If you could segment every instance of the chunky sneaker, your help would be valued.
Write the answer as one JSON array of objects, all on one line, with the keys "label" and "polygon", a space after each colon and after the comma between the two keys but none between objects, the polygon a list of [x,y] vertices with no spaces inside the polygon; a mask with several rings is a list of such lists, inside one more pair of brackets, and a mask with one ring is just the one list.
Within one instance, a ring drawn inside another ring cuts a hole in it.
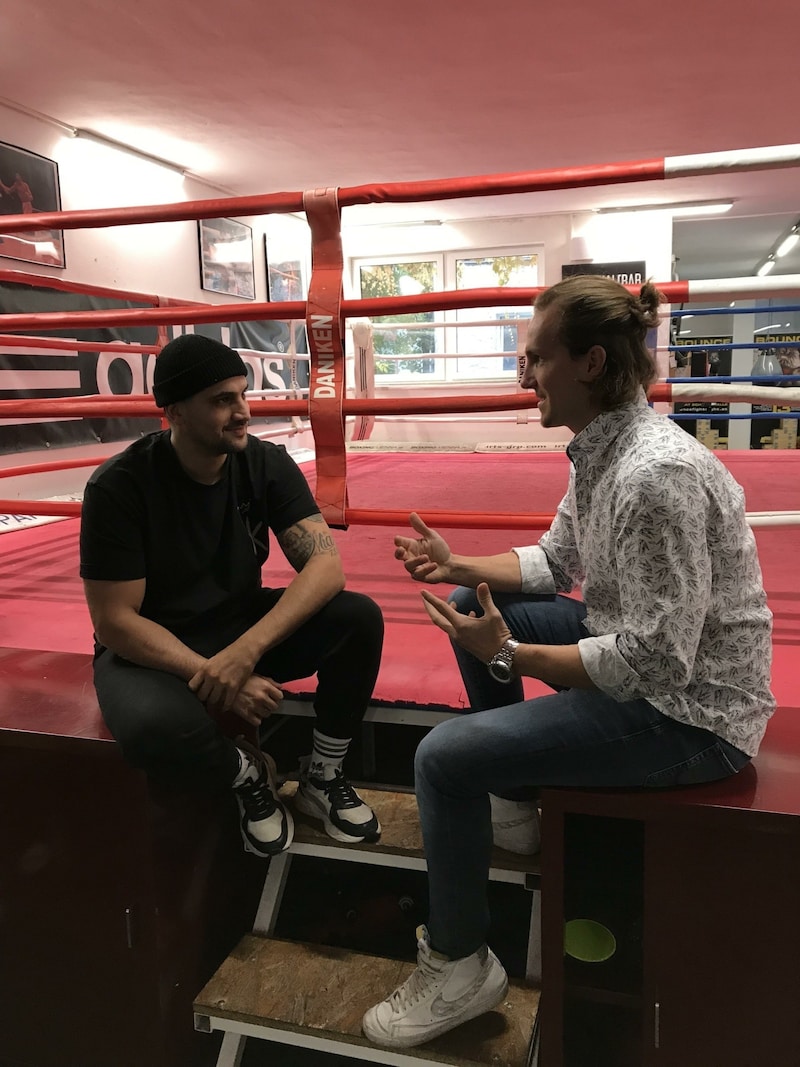
[{"label": "chunky sneaker", "polygon": [[270,857],[286,850],[293,840],[294,826],[291,814],[279,799],[276,782],[276,766],[272,757],[238,737],[236,745],[247,758],[248,765],[242,769],[243,780],[233,787],[240,813],[240,827],[245,849],[261,857]]},{"label": "chunky sneaker", "polygon": [[346,843],[375,842],[380,838],[381,828],[377,817],[369,806],[365,804],[340,771],[322,763],[310,763],[310,756],[300,759],[300,778],[295,800],[296,807],[304,813],[322,821],[327,834],[335,840]]},{"label": "chunky sneaker", "polygon": [[491,813],[493,837],[495,846],[514,853],[525,855],[531,855],[539,852],[541,843],[539,813],[537,801],[516,801],[503,798],[490,794]]},{"label": "chunky sneaker", "polygon": [[385,1000],[368,1010],[362,1022],[363,1032],[368,1039],[378,1045],[396,1048],[410,1047],[422,1044],[495,1007],[505,998],[508,987],[506,972],[493,952],[485,945],[470,956],[452,961],[432,950],[427,930],[423,925],[417,928],[418,946],[418,965],[408,979]]}]

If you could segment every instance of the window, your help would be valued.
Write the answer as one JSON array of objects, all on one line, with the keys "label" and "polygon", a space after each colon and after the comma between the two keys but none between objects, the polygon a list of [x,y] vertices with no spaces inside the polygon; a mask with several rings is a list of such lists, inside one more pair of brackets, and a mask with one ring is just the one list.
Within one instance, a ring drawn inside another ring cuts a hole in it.
[{"label": "window", "polygon": [[[423,376],[434,377],[436,371],[434,355],[437,350],[437,329],[424,327],[421,323],[433,322],[438,313],[428,312],[412,315],[395,315],[375,317],[372,321],[374,329],[375,375],[387,381],[411,381]],[[402,295],[407,296],[436,291],[442,289],[441,258],[419,259],[408,257],[403,260],[369,263],[359,262],[357,269],[357,278],[362,299]],[[382,356],[407,358],[381,358]]]},{"label": "window", "polygon": [[[450,313],[457,322],[496,320],[497,325],[463,326],[447,331],[448,350],[459,354],[449,377],[463,379],[513,377],[517,372],[517,336],[519,327],[513,325],[512,320],[531,319],[532,308],[514,309],[495,307],[483,309],[463,309]],[[451,257],[456,289],[535,287],[538,283],[538,259],[537,254],[477,256],[465,259],[462,255]],[[504,352],[514,353],[501,359],[497,355]]]},{"label": "window", "polygon": [[[396,382],[513,379],[517,374],[518,335],[532,315],[532,308],[506,308],[496,307],[378,317],[373,318],[376,379],[388,384]],[[481,250],[473,253],[453,252],[441,257],[399,257],[376,261],[358,260],[355,265],[356,283],[363,298],[459,289],[534,287],[538,285],[540,254],[533,252],[518,253],[510,250]]]}]

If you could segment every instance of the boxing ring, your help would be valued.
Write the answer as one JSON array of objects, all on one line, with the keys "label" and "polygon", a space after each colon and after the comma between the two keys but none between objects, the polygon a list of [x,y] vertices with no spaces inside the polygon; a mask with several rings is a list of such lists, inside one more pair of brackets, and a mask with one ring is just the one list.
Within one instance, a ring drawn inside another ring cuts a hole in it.
[{"label": "boxing ring", "polygon": [[[87,228],[284,212],[305,211],[312,237],[312,270],[307,301],[205,304],[76,284],[16,271],[0,270],[0,282],[99,294],[111,299],[149,304],[145,307],[0,315],[0,346],[72,351],[89,347],[112,357],[121,346],[47,337],[48,331],[148,326],[157,329],[156,345],[124,345],[125,354],[139,354],[149,369],[136,380],[139,390],[130,396],[92,396],[0,401],[0,419],[160,418],[149,391],[153,361],[172,331],[202,324],[254,320],[305,323],[311,355],[290,352],[291,361],[309,359],[309,387],[251,393],[251,417],[285,420],[285,428],[261,427],[262,435],[281,440],[311,430],[314,458],[301,463],[342,554],[349,587],[375,597],[388,623],[384,658],[369,718],[429,723],[463,709],[466,699],[445,638],[432,632],[416,586],[393,559],[392,537],[406,531],[409,511],[418,510],[431,527],[458,531],[449,537],[460,552],[480,554],[532,542],[547,527],[566,486],[569,462],[563,453],[496,450],[401,452],[369,451],[369,433],[377,418],[507,414],[535,418],[536,397],[520,391],[515,380],[500,394],[376,399],[369,368],[356,368],[357,396],[348,396],[345,345],[347,322],[380,316],[490,307],[528,308],[542,287],[463,290],[357,300],[343,299],[342,209],[355,204],[412,202],[652,180],[696,174],[800,165],[800,145],[479,178],[377,185],[199,201],[155,206],[39,214],[36,227]],[[13,652],[90,657],[93,635],[76,569],[80,500],[40,500],[0,498],[0,513],[58,518],[62,521],[5,532],[2,537],[0,648]],[[797,708],[800,698],[790,661],[792,647],[800,638],[800,571],[792,564],[800,548],[798,485],[800,451],[718,453],[745,490],[749,522],[754,527],[775,625],[774,689],[781,707]],[[650,401],[664,405],[691,400],[781,404],[795,419],[800,409],[800,388],[735,378],[711,381],[661,380],[650,390]],[[800,276],[656,283],[672,306],[799,293]],[[2,467],[0,479],[29,479],[94,466],[116,450],[110,446],[105,455]],[[307,713],[313,682],[287,684],[287,709]],[[274,552],[264,572],[268,584],[285,584],[293,572]],[[14,215],[0,219],[2,232],[24,231],[26,219]],[[531,695],[546,690],[538,681],[525,682]]]}]

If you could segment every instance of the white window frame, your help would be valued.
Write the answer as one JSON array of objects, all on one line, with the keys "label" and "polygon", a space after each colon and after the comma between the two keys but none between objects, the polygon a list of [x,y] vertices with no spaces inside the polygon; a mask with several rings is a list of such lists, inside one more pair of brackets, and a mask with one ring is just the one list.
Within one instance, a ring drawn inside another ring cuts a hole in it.
[{"label": "white window frame", "polygon": [[[527,255],[537,256],[537,285],[545,275],[544,246],[538,243],[527,243],[523,245],[510,245],[455,249],[429,253],[358,256],[350,260],[352,290],[357,298],[361,298],[361,268],[389,264],[420,262],[435,262],[438,275],[440,291],[456,291],[456,261],[467,258],[480,259]],[[396,375],[378,375],[374,381],[382,388],[397,387],[407,389],[410,383],[422,386],[441,386],[449,383],[467,385],[483,382],[508,382],[516,379],[517,369],[500,370],[495,374],[475,376],[458,372],[458,360],[454,358],[441,358],[447,353],[455,353],[457,336],[456,311],[434,312],[434,322],[447,324],[436,328],[435,335],[434,372],[424,375],[402,372]],[[524,308],[509,308],[509,317],[516,319]],[[474,321],[482,321],[481,309],[475,309]]]}]

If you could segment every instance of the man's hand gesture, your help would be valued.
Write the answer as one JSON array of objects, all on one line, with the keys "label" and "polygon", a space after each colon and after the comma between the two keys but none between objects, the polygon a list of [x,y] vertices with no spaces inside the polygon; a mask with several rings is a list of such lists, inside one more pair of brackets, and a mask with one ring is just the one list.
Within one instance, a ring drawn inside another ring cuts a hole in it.
[{"label": "man's hand gesture", "polygon": [[415,580],[432,584],[448,581],[451,553],[448,543],[435,531],[430,529],[415,512],[410,516],[410,524],[419,537],[411,538],[396,536],[394,540],[395,546],[395,558],[402,561],[407,571]]},{"label": "man's hand gesture", "polygon": [[461,614],[454,605],[450,604],[425,589],[421,593],[430,619],[453,640],[483,663],[487,663],[512,635],[505,621],[493,601],[488,585],[481,582],[477,587],[477,596],[484,613],[480,618],[473,611],[467,615]]}]

